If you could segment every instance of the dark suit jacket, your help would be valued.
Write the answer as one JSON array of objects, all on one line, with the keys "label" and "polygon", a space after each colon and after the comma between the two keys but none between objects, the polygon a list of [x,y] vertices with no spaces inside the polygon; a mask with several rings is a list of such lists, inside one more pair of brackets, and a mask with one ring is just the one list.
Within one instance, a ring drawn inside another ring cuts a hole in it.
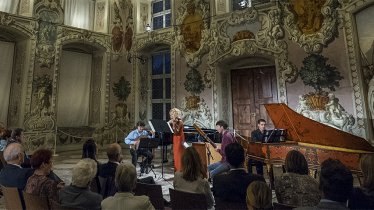
[{"label": "dark suit jacket", "polygon": [[351,196],[349,200],[349,208],[352,209],[374,209],[374,191],[370,192],[369,191],[369,190],[362,188],[354,188],[354,189]]},{"label": "dark suit jacket", "polygon": [[109,162],[106,163],[101,165],[100,165],[98,169],[99,170],[98,175],[99,176],[105,178],[110,177],[114,177],[115,175],[116,169],[118,165],[117,163]]},{"label": "dark suit jacket", "polygon": [[263,176],[256,175],[252,174],[248,174],[245,170],[237,169],[239,170],[231,170],[227,173],[214,176],[213,181],[213,192],[214,196],[224,201],[233,202],[246,203],[246,192],[247,188],[251,182],[256,181],[261,181],[266,182]]},{"label": "dark suit jacket", "polygon": [[257,130],[252,131],[251,135],[251,139],[252,141],[261,142],[264,140],[265,134],[265,130],[263,134],[259,129],[255,129]]},{"label": "dark suit jacket", "polygon": [[0,184],[6,187],[16,187],[21,190],[24,190],[28,178],[33,174],[33,170],[29,168],[21,168],[17,166],[10,164],[8,164],[4,166],[4,167],[0,172]]},{"label": "dark suit jacket", "polygon": [[349,208],[344,206],[342,203],[335,202],[331,201],[321,200],[319,204],[317,206],[311,207],[303,207],[295,208],[295,210],[349,210]]},{"label": "dark suit jacket", "polygon": [[102,208],[101,207],[102,196],[96,193],[92,192],[87,188],[80,188],[72,185],[64,187],[60,190],[59,195],[59,202],[60,202],[62,206],[67,207],[77,208],[98,210]]}]

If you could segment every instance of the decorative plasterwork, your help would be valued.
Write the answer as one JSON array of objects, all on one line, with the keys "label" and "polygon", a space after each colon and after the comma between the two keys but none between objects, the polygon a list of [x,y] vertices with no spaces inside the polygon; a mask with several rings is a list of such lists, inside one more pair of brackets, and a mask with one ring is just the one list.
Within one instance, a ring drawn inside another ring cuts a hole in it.
[{"label": "decorative plasterwork", "polygon": [[361,52],[357,51],[355,43],[357,43],[357,33],[355,28],[354,23],[355,22],[353,13],[360,9],[360,8],[364,8],[373,2],[369,0],[356,0],[354,1],[343,1],[344,5],[343,6],[342,15],[346,40],[347,50],[349,62],[349,67],[351,71],[351,79],[353,87],[354,106],[354,110],[356,115],[357,121],[357,128],[354,133],[363,137],[368,137],[369,133],[366,132],[366,129],[374,129],[371,127],[369,125],[365,119],[368,119],[370,115],[368,110],[366,110],[364,98],[368,97],[366,92],[365,94],[363,88],[364,85],[362,81],[363,77],[360,70],[360,62],[357,56]]},{"label": "decorative plasterwork", "polygon": [[[338,36],[338,29],[339,19],[338,10],[339,4],[338,0],[326,0],[325,4],[322,6],[321,13],[323,17],[323,20],[320,19],[319,21],[323,21],[321,28],[316,33],[306,34],[301,31],[297,25],[298,21],[298,17],[295,12],[291,11],[292,3],[281,3],[284,14],[284,26],[288,33],[291,40],[297,43],[301,47],[308,53],[320,53],[324,47],[334,40],[334,38]],[[309,14],[310,18],[319,18],[317,17],[313,17],[313,14]],[[313,8],[305,8],[304,9],[312,11]]]},{"label": "decorative plasterwork", "polygon": [[[209,3],[203,0],[183,0],[178,10],[176,22],[177,27],[175,29],[175,37],[174,44],[176,49],[180,49],[181,55],[185,57],[187,65],[193,68],[198,67],[201,63],[202,58],[209,50],[209,45],[210,29],[209,31],[210,23],[210,10]],[[191,41],[195,42],[195,41],[200,39],[200,43],[196,43],[200,46],[196,50],[190,51],[186,47],[186,42],[190,42],[189,40],[185,40],[185,32],[183,29],[185,19],[191,17],[191,21],[192,20],[197,18],[191,16],[197,16],[190,13],[191,9],[188,9],[194,5],[195,9],[195,13],[201,16],[195,21],[189,22],[189,24],[194,24],[198,23],[198,28],[191,26],[191,30],[198,30],[201,36]],[[201,25],[199,24],[201,20]]]},{"label": "decorative plasterwork", "polygon": [[37,25],[36,21],[26,18],[18,16],[14,16],[0,11],[0,26],[8,27],[13,28],[19,31],[23,34],[31,39],[36,39],[37,29]]},{"label": "decorative plasterwork", "polygon": [[191,125],[195,123],[200,127],[206,128],[210,128],[214,127],[213,118],[210,110],[204,99],[201,96],[198,104],[198,108],[194,109],[189,109],[187,103],[187,96],[182,99],[180,110],[181,108],[183,119],[183,121],[185,125]]},{"label": "decorative plasterwork", "polygon": [[[281,26],[282,22],[281,11],[279,8],[275,7],[265,11],[258,11],[252,8],[237,12],[231,13],[230,17],[219,20],[212,24],[212,39],[210,45],[211,46],[208,59],[208,68],[203,76],[208,87],[213,87],[213,92],[214,102],[213,107],[216,120],[218,116],[218,99],[217,84],[215,82],[218,64],[230,58],[242,56],[262,56],[274,58],[277,72],[278,91],[279,101],[287,104],[286,87],[286,82],[294,82],[297,78],[297,70],[294,64],[288,61],[287,44],[283,39],[284,37],[284,32]],[[252,23],[259,21],[261,25],[261,29],[256,34],[255,39],[246,39],[233,42],[232,43],[227,31],[229,26],[233,26],[246,23]]]},{"label": "decorative plasterwork", "polygon": [[54,45],[57,38],[57,25],[62,24],[64,16],[63,15],[63,11],[59,1],[53,0],[40,0],[36,2],[34,8],[34,15],[38,20],[39,24],[38,37],[38,43],[36,52],[37,54],[37,60],[41,67],[45,67],[50,68],[54,61],[55,51]]}]

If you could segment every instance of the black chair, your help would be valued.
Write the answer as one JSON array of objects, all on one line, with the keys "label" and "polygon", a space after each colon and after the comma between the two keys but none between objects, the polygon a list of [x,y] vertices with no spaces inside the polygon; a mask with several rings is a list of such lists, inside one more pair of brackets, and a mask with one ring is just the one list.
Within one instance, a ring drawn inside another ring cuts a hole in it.
[{"label": "black chair", "polygon": [[206,209],[208,208],[207,203],[206,196],[203,194],[192,193],[186,192],[181,191],[169,188],[171,203],[172,208],[173,210],[192,209]]},{"label": "black chair", "polygon": [[152,184],[148,184],[137,182],[136,187],[134,190],[135,195],[144,195],[148,196],[152,204],[155,208],[156,209],[164,209],[164,202],[161,185]]},{"label": "black chair", "polygon": [[296,208],[298,207],[290,205],[274,202],[273,203],[273,210],[291,210],[295,208]]}]

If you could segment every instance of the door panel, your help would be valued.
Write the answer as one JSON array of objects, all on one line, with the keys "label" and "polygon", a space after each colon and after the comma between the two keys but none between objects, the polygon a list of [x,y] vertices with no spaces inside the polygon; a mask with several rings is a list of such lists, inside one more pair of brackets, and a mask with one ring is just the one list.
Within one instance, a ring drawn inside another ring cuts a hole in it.
[{"label": "door panel", "polygon": [[232,70],[231,73],[231,87],[232,93],[233,115],[234,129],[244,136],[249,136],[252,131],[256,129],[258,119],[266,119],[268,128],[273,128],[274,126],[271,120],[268,116],[263,104],[274,103],[278,102],[276,76],[275,67],[259,67],[250,69]]}]

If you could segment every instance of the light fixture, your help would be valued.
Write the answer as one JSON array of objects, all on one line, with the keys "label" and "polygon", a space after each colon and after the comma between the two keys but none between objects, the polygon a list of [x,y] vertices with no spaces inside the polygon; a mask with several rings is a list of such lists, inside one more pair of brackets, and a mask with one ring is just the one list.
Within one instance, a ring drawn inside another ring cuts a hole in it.
[{"label": "light fixture", "polygon": [[129,53],[127,57],[128,62],[131,63],[132,63],[132,59],[139,59],[139,60],[141,64],[145,64],[147,62],[147,58],[142,55],[138,56],[135,56],[135,57],[131,55],[133,54]]},{"label": "light fixture", "polygon": [[147,24],[145,27],[145,31],[150,32],[152,29],[150,25],[151,24]]},{"label": "light fixture", "polygon": [[247,1],[245,0],[243,0],[238,3],[240,7],[244,8],[245,7],[247,6]]}]

